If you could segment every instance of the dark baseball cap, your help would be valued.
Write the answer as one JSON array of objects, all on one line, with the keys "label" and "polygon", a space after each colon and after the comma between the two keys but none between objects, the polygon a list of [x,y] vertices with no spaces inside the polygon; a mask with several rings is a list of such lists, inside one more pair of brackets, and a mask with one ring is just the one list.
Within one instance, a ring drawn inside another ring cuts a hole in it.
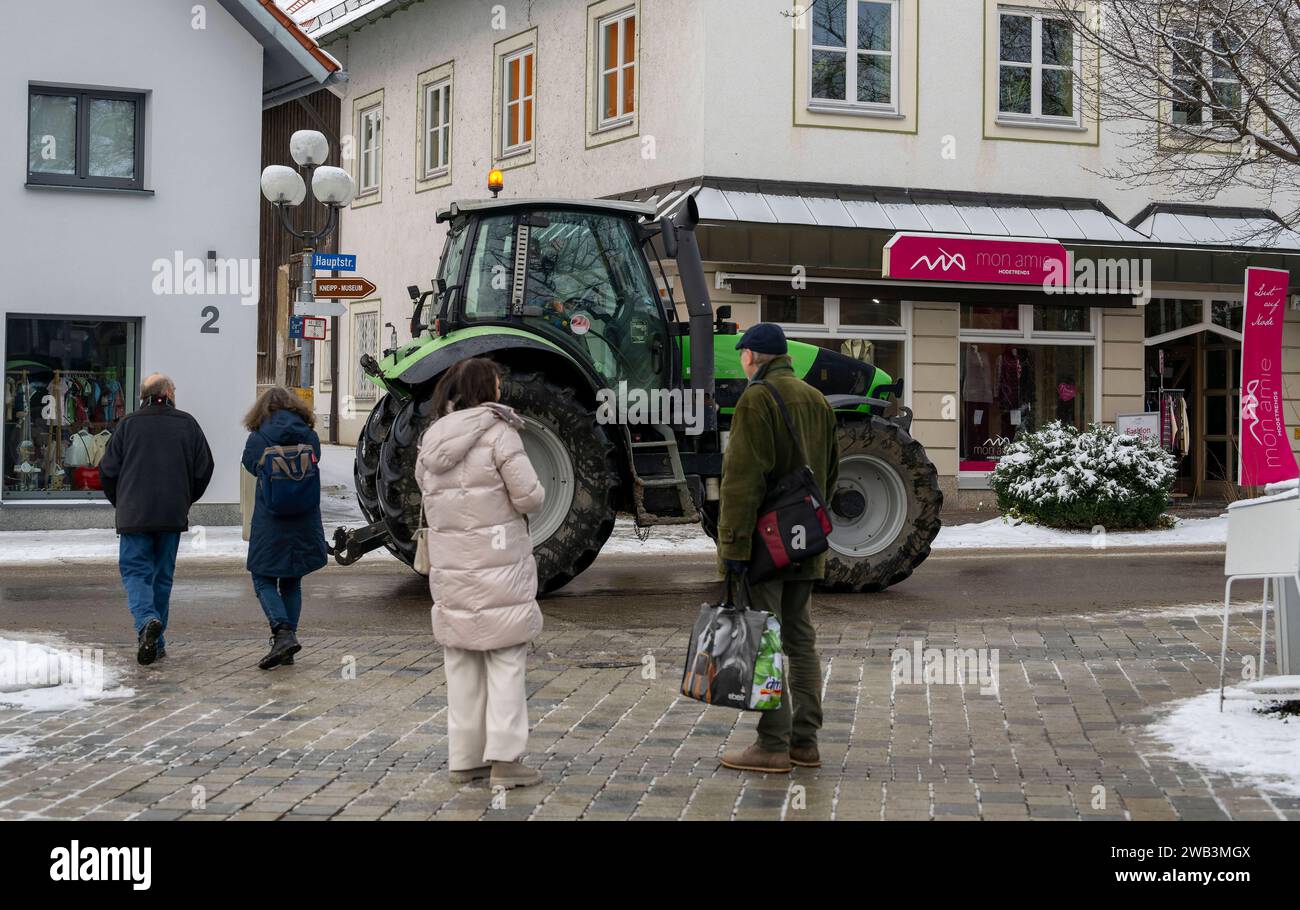
[{"label": "dark baseball cap", "polygon": [[787,353],[788,348],[786,336],[779,325],[767,323],[759,323],[746,330],[735,346],[736,350],[749,349],[757,353],[772,354],[778,355]]}]

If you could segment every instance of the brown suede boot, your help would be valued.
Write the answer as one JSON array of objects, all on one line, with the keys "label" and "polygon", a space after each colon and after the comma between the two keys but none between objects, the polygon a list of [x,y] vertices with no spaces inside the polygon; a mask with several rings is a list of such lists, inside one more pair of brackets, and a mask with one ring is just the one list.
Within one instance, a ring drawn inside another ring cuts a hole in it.
[{"label": "brown suede boot", "polygon": [[489,782],[493,789],[500,787],[506,789],[530,786],[541,783],[543,779],[541,772],[526,766],[520,762],[494,762],[491,767]]},{"label": "brown suede boot", "polygon": [[822,766],[817,743],[804,746],[791,746],[790,757],[792,764],[799,767],[816,768]]},{"label": "brown suede boot", "polygon": [[773,752],[764,750],[756,743],[744,749],[725,752],[720,759],[720,763],[725,767],[738,770],[772,773],[788,773],[792,770],[791,757],[788,752]]},{"label": "brown suede boot", "polygon": [[466,783],[481,779],[485,779],[489,777],[492,769],[490,765],[471,769],[453,770],[449,770],[449,779],[451,783]]}]

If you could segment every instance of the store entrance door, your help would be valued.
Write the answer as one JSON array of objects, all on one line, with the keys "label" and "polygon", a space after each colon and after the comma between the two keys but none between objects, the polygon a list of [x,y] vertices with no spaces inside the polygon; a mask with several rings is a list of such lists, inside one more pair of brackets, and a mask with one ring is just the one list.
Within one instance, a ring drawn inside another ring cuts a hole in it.
[{"label": "store entrance door", "polygon": [[1187,454],[1182,458],[1174,492],[1199,499],[1229,500],[1234,494],[1237,471],[1236,417],[1240,401],[1240,342],[1214,332],[1203,331],[1147,349],[1147,410],[1159,410],[1160,381],[1159,368],[1162,352],[1164,367],[1164,390],[1182,390],[1187,409],[1188,437]]}]

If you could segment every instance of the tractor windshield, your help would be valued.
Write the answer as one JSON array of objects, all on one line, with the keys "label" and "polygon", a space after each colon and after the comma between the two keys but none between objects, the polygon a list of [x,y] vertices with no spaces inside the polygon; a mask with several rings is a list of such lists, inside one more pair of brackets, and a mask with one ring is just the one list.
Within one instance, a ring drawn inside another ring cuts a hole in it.
[{"label": "tractor windshield", "polygon": [[[532,328],[578,350],[611,387],[624,380],[631,388],[667,388],[671,382],[670,340],[663,309],[628,218],[579,210],[549,210],[532,213],[535,224],[529,230],[527,272],[523,287],[522,320]],[[516,228],[513,215],[486,218],[480,224],[466,277],[463,314],[467,320],[508,320],[514,283]]]}]

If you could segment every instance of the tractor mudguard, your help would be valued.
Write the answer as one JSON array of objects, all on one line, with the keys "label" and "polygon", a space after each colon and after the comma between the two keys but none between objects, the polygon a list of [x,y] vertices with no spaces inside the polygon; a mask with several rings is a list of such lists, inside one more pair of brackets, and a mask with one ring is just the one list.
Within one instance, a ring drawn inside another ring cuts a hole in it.
[{"label": "tractor mudguard", "polygon": [[[868,409],[879,408],[882,413],[890,406],[891,402],[878,398],[839,394],[825,395],[833,410],[840,411],[874,413]],[[900,404],[898,408],[898,414],[891,418],[885,418],[890,422],[900,427],[906,432],[910,433],[913,416],[913,410]]]},{"label": "tractor mudguard", "polygon": [[592,393],[604,386],[591,370],[557,345],[535,334],[510,327],[495,325],[481,325],[453,332],[444,337],[428,337],[420,338],[386,358],[380,364],[382,377],[410,389],[432,380],[460,360],[508,349],[536,351],[550,356],[560,355],[586,380]]}]

